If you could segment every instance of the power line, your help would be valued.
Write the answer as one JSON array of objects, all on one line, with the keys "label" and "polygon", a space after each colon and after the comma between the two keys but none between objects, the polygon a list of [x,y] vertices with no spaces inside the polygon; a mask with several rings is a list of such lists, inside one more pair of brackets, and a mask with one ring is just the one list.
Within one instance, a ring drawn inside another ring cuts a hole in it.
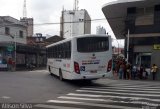
[{"label": "power line", "polygon": [[[88,20],[79,21],[69,22],[62,22],[65,23],[81,23],[92,22],[98,21],[102,21],[106,20],[104,21],[111,20],[117,20],[125,17],[112,17],[114,18],[109,18],[105,19],[107,18],[103,18]],[[61,22],[62,23],[58,22],[48,22],[44,23],[35,23],[34,26],[40,26],[43,25],[41,26],[46,25],[59,25],[63,23]],[[6,26],[10,26],[11,26],[15,24],[16,23],[13,23]],[[32,24],[28,24],[26,25],[30,25]],[[5,26],[7,25],[3,25]]]},{"label": "power line", "polygon": [[[100,19],[87,20],[81,21],[67,22],[62,22],[65,23],[81,23],[94,21],[98,21],[107,20],[104,18],[102,18]],[[33,25],[58,25],[63,23],[57,22],[52,22],[50,23],[38,23]]]},{"label": "power line", "polygon": [[[104,18],[97,19],[87,20],[81,21],[67,22],[62,22],[65,23],[77,23],[90,22],[98,21],[107,20],[105,21],[110,20],[116,20],[124,18],[125,17],[114,17],[112,18],[106,18],[108,19]],[[50,23],[40,23],[34,24],[35,26],[38,25],[36,26],[43,25],[58,25],[63,23],[57,22],[52,22]]]}]

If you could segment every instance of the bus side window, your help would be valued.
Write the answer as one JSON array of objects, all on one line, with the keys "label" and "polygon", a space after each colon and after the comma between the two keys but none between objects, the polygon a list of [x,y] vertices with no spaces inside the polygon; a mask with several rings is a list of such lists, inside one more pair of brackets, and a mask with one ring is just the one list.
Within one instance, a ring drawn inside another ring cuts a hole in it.
[{"label": "bus side window", "polygon": [[67,58],[71,58],[71,42],[69,42],[69,52],[68,50],[69,54],[69,57]]}]

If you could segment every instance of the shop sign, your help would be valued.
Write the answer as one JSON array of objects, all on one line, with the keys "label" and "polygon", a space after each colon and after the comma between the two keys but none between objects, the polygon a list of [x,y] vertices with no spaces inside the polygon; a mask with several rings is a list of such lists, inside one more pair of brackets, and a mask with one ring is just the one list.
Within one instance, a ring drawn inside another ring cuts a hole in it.
[{"label": "shop sign", "polygon": [[155,49],[153,50],[160,50],[160,44],[155,44],[153,48]]},{"label": "shop sign", "polygon": [[13,51],[14,50],[14,46],[10,45],[8,46],[7,47],[7,51]]},{"label": "shop sign", "polygon": [[7,64],[0,64],[0,68],[7,68]]}]

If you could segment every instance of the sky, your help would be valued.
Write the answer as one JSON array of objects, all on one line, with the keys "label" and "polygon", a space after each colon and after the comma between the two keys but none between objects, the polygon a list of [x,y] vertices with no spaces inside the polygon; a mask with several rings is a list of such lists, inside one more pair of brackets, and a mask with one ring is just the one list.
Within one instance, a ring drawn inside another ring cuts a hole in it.
[{"label": "sky", "polygon": [[[61,12],[64,6],[65,11],[66,10],[72,10],[73,8],[74,0],[26,0],[27,13],[27,17],[32,18],[34,18],[34,24],[54,23],[59,23],[60,21]],[[23,17],[23,8],[24,0],[0,0],[0,5],[1,3],[0,10],[0,16],[9,16],[19,19]],[[79,4],[78,5],[79,9],[86,9],[88,12],[92,20],[93,19],[98,19],[105,18],[105,17],[102,11],[102,6],[109,2],[116,1],[114,0],[79,0]],[[45,25],[47,24],[43,25],[34,25],[34,33],[41,33],[45,36],[48,36],[59,35],[60,27],[60,25],[59,24]],[[116,39],[107,21],[108,20],[103,20],[99,21],[93,21],[91,25],[91,33],[94,34],[96,33],[96,27],[99,26],[103,26],[109,34],[110,35],[111,35],[113,39]],[[124,41],[118,41],[119,42],[119,46],[123,46]],[[117,42],[116,40],[113,40],[114,45],[117,46],[118,46]]]}]

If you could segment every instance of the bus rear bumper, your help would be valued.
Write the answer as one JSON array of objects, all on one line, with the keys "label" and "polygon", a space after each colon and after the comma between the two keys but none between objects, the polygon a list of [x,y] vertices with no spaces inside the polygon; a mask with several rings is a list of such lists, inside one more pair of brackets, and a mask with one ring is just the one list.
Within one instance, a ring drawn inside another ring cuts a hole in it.
[{"label": "bus rear bumper", "polygon": [[72,80],[76,80],[85,79],[87,80],[92,79],[90,80],[94,79],[97,79],[107,77],[111,74],[108,73],[103,73],[99,74],[84,74],[86,75],[79,74],[72,76]]}]

